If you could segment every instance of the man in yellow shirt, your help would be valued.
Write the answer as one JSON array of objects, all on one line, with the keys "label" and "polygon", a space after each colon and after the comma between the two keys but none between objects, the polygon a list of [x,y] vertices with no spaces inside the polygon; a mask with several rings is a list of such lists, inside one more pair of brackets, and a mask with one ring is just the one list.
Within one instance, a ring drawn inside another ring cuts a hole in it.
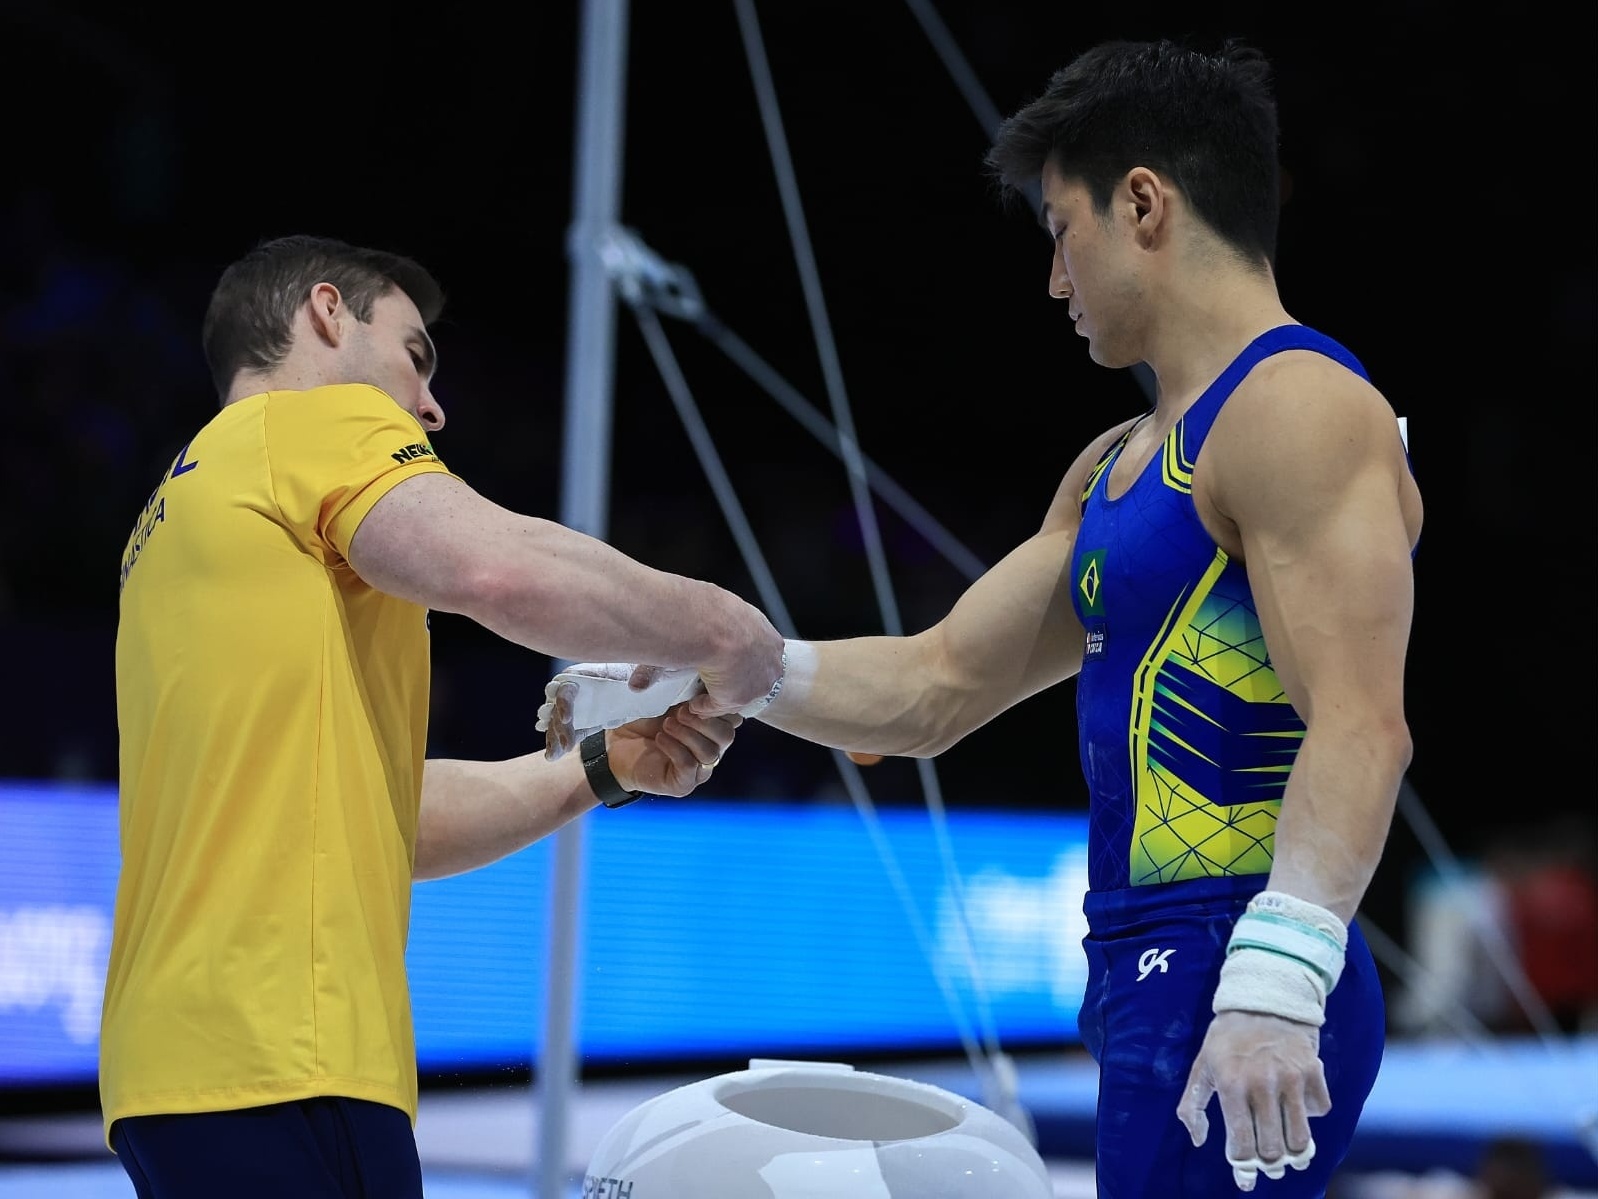
[{"label": "man in yellow shirt", "polygon": [[[720,587],[649,568],[591,536],[494,505],[445,468],[430,442],[445,416],[430,387],[437,357],[427,329],[443,306],[437,282],[411,259],[326,239],[291,237],[263,244],[226,269],[211,298],[201,335],[222,408],[177,455],[137,519],[121,563],[116,675],[119,728],[122,862],[102,1024],[100,1086],[105,1135],[143,1198],[381,1195],[401,1199],[423,1193],[413,1130],[418,1092],[405,958],[412,881],[468,871],[516,851],[602,803],[618,807],[641,792],[681,797],[706,780],[744,716],[766,703],[782,680],[782,637],[759,610]],[[697,667],[707,687],[693,703],[616,729],[560,762],[536,752],[500,763],[426,759],[430,610],[465,614],[510,641],[556,658],[630,659]]]}]

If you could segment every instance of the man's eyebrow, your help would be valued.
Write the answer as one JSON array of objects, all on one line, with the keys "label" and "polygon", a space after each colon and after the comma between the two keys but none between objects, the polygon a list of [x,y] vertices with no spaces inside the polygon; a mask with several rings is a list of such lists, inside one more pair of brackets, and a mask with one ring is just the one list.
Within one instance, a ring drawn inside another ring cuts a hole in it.
[{"label": "man's eyebrow", "polygon": [[1052,235],[1052,230],[1049,225],[1048,220],[1051,211],[1051,207],[1049,202],[1045,200],[1040,207],[1038,215],[1038,221],[1041,227]]}]

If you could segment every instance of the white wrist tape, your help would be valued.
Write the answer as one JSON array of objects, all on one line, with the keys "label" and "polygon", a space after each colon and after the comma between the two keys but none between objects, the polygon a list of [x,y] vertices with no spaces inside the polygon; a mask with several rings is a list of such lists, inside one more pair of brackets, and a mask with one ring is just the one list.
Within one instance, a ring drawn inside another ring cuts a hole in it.
[{"label": "white wrist tape", "polygon": [[1275,1016],[1318,1027],[1324,1023],[1325,990],[1318,975],[1298,962],[1266,951],[1245,948],[1228,954],[1211,1004],[1213,1012],[1242,1011]]},{"label": "white wrist tape", "polygon": [[1213,1012],[1235,1010],[1274,1015],[1317,1026],[1324,1023],[1325,999],[1336,984],[1344,967],[1348,928],[1331,911],[1282,892],[1265,891],[1255,896],[1235,925],[1212,1005]]},{"label": "white wrist tape", "polygon": [[779,694],[786,693],[792,701],[800,699],[809,694],[816,670],[816,650],[811,642],[785,638],[782,656],[782,672],[772,690],[764,697],[740,710],[740,715],[747,717],[759,717],[777,698]]}]

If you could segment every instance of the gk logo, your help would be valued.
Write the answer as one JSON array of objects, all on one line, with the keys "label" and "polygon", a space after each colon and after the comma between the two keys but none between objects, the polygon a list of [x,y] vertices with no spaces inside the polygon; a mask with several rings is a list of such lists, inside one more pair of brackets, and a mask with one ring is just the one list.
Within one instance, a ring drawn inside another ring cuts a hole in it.
[{"label": "gk logo", "polygon": [[1138,964],[1139,973],[1137,981],[1142,982],[1157,967],[1161,973],[1168,972],[1168,958],[1175,950],[1151,948],[1143,952],[1139,959]]}]

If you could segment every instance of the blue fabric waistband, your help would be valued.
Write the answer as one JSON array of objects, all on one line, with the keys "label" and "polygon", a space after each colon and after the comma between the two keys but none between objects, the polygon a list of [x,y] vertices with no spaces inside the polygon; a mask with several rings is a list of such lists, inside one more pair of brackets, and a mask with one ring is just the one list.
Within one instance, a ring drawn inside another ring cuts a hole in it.
[{"label": "blue fabric waistband", "polygon": [[1083,907],[1091,932],[1102,934],[1175,910],[1194,915],[1209,905],[1218,909],[1243,903],[1266,887],[1268,876],[1262,874],[1193,879],[1176,882],[1088,892],[1084,898]]}]

